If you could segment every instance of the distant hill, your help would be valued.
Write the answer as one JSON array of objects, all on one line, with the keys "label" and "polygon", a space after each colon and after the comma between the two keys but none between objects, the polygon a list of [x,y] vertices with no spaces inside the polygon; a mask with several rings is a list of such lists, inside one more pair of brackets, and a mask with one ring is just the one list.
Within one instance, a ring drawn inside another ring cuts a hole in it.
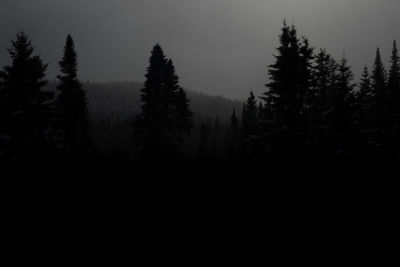
[{"label": "distant hill", "polygon": [[[84,83],[83,86],[87,93],[89,104],[89,108],[92,116],[95,120],[105,118],[118,118],[122,120],[129,118],[140,112],[141,103],[140,102],[140,90],[144,84],[140,82],[109,82],[105,83]],[[241,115],[243,102],[228,99],[221,96],[212,96],[188,90],[186,90],[187,94],[191,101],[191,107],[197,118],[206,119],[215,119],[217,116],[221,122],[228,122],[234,108],[238,114]],[[56,87],[55,83],[50,83],[49,86],[52,90]]]}]

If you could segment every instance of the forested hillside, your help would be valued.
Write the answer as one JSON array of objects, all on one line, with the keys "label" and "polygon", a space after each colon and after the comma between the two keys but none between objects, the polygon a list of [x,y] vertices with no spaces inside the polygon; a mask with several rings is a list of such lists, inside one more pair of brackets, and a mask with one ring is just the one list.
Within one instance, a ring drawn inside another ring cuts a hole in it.
[{"label": "forested hillside", "polygon": [[[122,120],[127,119],[140,112],[141,105],[140,100],[140,91],[143,86],[143,82],[113,82],[97,83],[87,82],[83,83],[83,88],[87,93],[89,108],[92,119],[96,120],[111,119],[116,119],[118,118]],[[243,107],[243,102],[238,100],[233,100],[220,96],[213,96],[193,91],[186,90],[187,94],[191,101],[190,105],[197,118],[202,119],[214,119],[218,117],[222,123],[228,123],[233,109],[240,115]],[[48,83],[47,90],[53,91],[57,87],[56,82]]]}]

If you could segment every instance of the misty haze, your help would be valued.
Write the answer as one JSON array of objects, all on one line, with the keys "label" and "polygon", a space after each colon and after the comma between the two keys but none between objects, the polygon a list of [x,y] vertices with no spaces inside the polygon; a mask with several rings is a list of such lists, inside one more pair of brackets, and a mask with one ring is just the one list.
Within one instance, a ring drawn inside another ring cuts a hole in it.
[{"label": "misty haze", "polygon": [[206,163],[247,162],[263,163],[272,160],[316,159],[321,160],[343,159],[347,160],[400,159],[400,60],[397,43],[400,39],[400,2],[395,0],[113,0],[2,0],[0,10],[0,160],[25,163],[53,161],[123,161],[129,164],[144,161]]}]

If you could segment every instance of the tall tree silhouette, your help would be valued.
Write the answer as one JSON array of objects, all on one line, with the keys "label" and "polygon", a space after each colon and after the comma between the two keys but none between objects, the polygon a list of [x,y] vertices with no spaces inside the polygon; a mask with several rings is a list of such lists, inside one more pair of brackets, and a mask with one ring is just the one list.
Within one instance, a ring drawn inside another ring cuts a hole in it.
[{"label": "tall tree silhouette", "polygon": [[294,26],[288,27],[285,21],[280,38],[280,45],[278,48],[278,55],[275,56],[276,60],[274,64],[270,65],[269,72],[270,83],[267,84],[268,91],[264,94],[264,98],[271,107],[274,113],[275,121],[274,125],[268,127],[275,127],[275,136],[279,139],[271,142],[275,144],[282,144],[282,146],[278,145],[278,152],[284,157],[292,157],[295,153],[303,149],[305,144],[304,135],[304,125],[303,117],[305,106],[306,95],[310,85],[311,79],[311,71],[312,49],[305,38],[301,42],[297,36],[297,31]]},{"label": "tall tree silhouette", "polygon": [[372,150],[369,146],[373,143],[372,137],[374,122],[374,97],[372,89],[372,85],[371,76],[367,66],[365,66],[362,75],[358,88],[359,89],[356,95],[356,113],[356,123],[358,123],[359,141],[362,145],[360,153],[364,154],[364,157],[368,157]]},{"label": "tall tree silhouette", "polygon": [[395,128],[399,128],[400,118],[400,58],[398,53],[397,44],[394,40],[392,54],[390,62],[391,64],[389,72],[388,82],[387,87],[388,85],[388,92],[390,99],[390,113],[392,116],[392,123],[396,124]]},{"label": "tall tree silhouette", "polygon": [[374,64],[371,76],[371,84],[374,96],[374,103],[376,119],[377,125],[381,127],[386,127],[388,122],[386,117],[388,109],[388,100],[389,96],[386,84],[387,84],[387,73],[381,59],[380,49],[377,48],[375,61]]},{"label": "tall tree silhouette", "polygon": [[363,70],[362,76],[360,81],[359,88],[357,95],[357,97],[358,109],[362,111],[366,111],[370,110],[373,99],[373,94],[371,84],[371,79],[369,71],[367,66],[365,66]]},{"label": "tall tree silhouette", "polygon": [[185,136],[189,135],[193,126],[193,120],[194,114],[190,108],[190,101],[187,96],[183,88],[179,87],[178,91],[176,93],[175,98],[173,102],[174,110],[175,114],[174,114],[176,122],[176,129],[177,135],[176,144],[179,146],[183,141]]},{"label": "tall tree silhouette", "polygon": [[400,157],[400,93],[400,58],[398,53],[397,44],[394,40],[392,53],[390,61],[390,66],[387,85],[388,97],[387,106],[388,104],[388,109],[387,113],[389,126],[388,126],[386,139],[387,145],[391,152],[390,154],[397,157]]},{"label": "tall tree silhouette", "polygon": [[306,99],[307,115],[309,123],[308,128],[308,134],[311,144],[311,152],[320,154],[325,153],[328,145],[329,138],[328,137],[331,133],[330,131],[332,127],[330,117],[328,116],[332,111],[333,98],[337,81],[338,62],[324,49],[321,49],[314,59],[314,64],[312,70],[313,75],[311,88],[306,95]]},{"label": "tall tree silhouette", "polygon": [[77,76],[78,66],[77,56],[73,39],[71,35],[68,35],[66,41],[63,58],[59,63],[61,74],[57,76],[60,82],[57,88],[60,91],[56,102],[57,104],[59,119],[59,124],[63,140],[70,150],[75,155],[83,155],[88,153],[90,148],[89,125],[89,119],[86,95],[85,91],[82,89],[82,85]]},{"label": "tall tree silhouette", "polygon": [[313,86],[309,93],[310,97],[308,102],[310,107],[317,110],[320,115],[328,109],[329,101],[330,96],[337,81],[337,75],[338,63],[325,49],[321,49],[319,53],[315,56],[315,63],[313,69]]},{"label": "tall tree silhouette", "polygon": [[333,147],[335,154],[338,154],[347,156],[352,152],[350,148],[354,145],[355,135],[353,122],[355,119],[355,98],[353,92],[355,86],[352,82],[354,76],[346,58],[343,57],[338,66],[337,80],[332,93],[332,103],[328,116],[331,123],[331,135],[329,138]]},{"label": "tall tree silhouette", "polygon": [[241,126],[241,133],[240,135],[241,139],[240,144],[241,156],[247,159],[255,156],[256,154],[255,148],[257,147],[258,139],[257,133],[258,127],[258,114],[259,116],[257,102],[253,92],[250,92],[250,95],[247,100],[243,107],[242,121]]},{"label": "tall tree silhouette", "polygon": [[141,143],[141,152],[143,157],[157,159],[170,158],[177,155],[179,145],[182,141],[182,136],[190,131],[192,124],[192,120],[193,114],[190,109],[189,102],[184,91],[179,85],[179,78],[176,74],[172,60],[166,58],[160,45],[154,45],[150,59],[150,65],[147,70],[146,81],[142,90],[141,98],[142,102],[142,112],[138,115],[134,125],[136,134]]},{"label": "tall tree silhouette", "polygon": [[8,50],[12,60],[11,65],[5,67],[0,73],[1,103],[0,122],[0,134],[4,142],[7,157],[19,159],[36,157],[35,158],[45,155],[49,152],[50,144],[50,124],[52,111],[50,102],[53,97],[53,93],[44,91],[43,88],[46,85],[45,74],[47,67],[39,56],[33,56],[34,49],[28,36],[22,32],[17,34],[16,39]]},{"label": "tall tree silhouette", "polygon": [[241,131],[241,135],[243,139],[249,139],[255,132],[257,126],[258,110],[257,102],[253,92],[250,92],[250,95],[244,105],[243,110],[242,118]]}]

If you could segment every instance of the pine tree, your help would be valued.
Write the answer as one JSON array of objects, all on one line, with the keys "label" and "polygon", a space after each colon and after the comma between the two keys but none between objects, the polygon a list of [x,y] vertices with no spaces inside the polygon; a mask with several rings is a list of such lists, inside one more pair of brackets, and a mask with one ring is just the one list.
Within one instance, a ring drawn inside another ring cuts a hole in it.
[{"label": "pine tree", "polygon": [[395,40],[393,43],[393,47],[391,59],[390,61],[391,65],[389,72],[388,83],[388,90],[391,95],[395,98],[397,98],[400,94],[400,58],[398,53],[397,44]]},{"label": "pine tree", "polygon": [[2,102],[0,116],[0,134],[6,142],[4,143],[6,156],[10,158],[29,158],[43,156],[49,153],[51,144],[50,139],[50,126],[52,110],[51,105],[51,101],[53,97],[53,93],[44,91],[43,88],[46,85],[45,74],[47,67],[39,56],[33,56],[34,49],[28,36],[23,33],[18,33],[16,39],[8,50],[12,60],[11,65],[5,67],[0,73],[0,83]]},{"label": "pine tree", "polygon": [[59,125],[63,141],[70,151],[75,156],[83,155],[88,153],[90,148],[89,125],[89,119],[86,95],[86,92],[82,89],[82,85],[77,76],[78,68],[77,54],[75,50],[74,40],[69,34],[66,40],[66,44],[64,48],[64,54],[62,59],[59,63],[61,74],[57,76],[60,82],[57,88],[60,91],[56,101],[59,118]]},{"label": "pine tree", "polygon": [[177,127],[180,132],[184,134],[189,134],[193,125],[193,123],[192,119],[194,115],[190,108],[190,100],[188,99],[186,94],[184,90],[180,87],[176,95],[175,101],[174,102],[177,121]]},{"label": "pine tree", "polygon": [[244,106],[243,110],[242,119],[241,131],[241,135],[243,139],[247,139],[254,135],[256,129],[258,114],[257,103],[253,92],[250,92],[250,95],[247,101]]},{"label": "pine tree", "polygon": [[189,105],[189,101],[184,91],[179,85],[179,78],[176,74],[172,60],[166,58],[160,45],[157,44],[153,49],[150,59],[150,65],[147,70],[145,86],[141,91],[142,111],[138,116],[134,124],[136,134],[141,143],[141,150],[142,154],[145,158],[162,159],[169,158],[178,154],[178,149],[184,135],[189,133],[192,126],[192,120],[193,114],[190,109]]},{"label": "pine tree", "polygon": [[355,104],[355,100],[353,92],[355,86],[352,82],[354,76],[346,58],[343,57],[338,66],[338,71],[337,80],[332,97],[332,106],[330,114],[329,114],[331,122],[331,135],[330,139],[336,154],[348,155],[352,152],[351,148],[354,144],[355,136],[353,123],[355,118],[354,108]]},{"label": "pine tree", "polygon": [[[306,142],[305,137],[305,125],[304,116],[307,100],[307,95],[311,85],[311,65],[313,50],[309,45],[307,39],[299,40],[297,36],[297,31],[294,26],[288,27],[285,21],[280,38],[280,45],[278,48],[278,55],[275,56],[276,62],[269,67],[269,74],[270,82],[265,86],[269,89],[264,95],[263,100],[270,106],[275,117],[267,123],[269,124],[262,127],[265,129],[265,138],[270,138],[267,142],[273,146],[276,153],[283,157],[292,157],[304,150]],[[277,138],[275,140],[270,139]]]},{"label": "pine tree", "polygon": [[334,103],[336,111],[344,116],[350,117],[351,110],[354,104],[354,89],[356,85],[352,83],[354,76],[350,66],[348,65],[348,61],[344,56],[340,62],[338,68],[337,85],[335,94]]},{"label": "pine tree", "polygon": [[241,126],[241,131],[240,138],[241,136],[240,147],[241,153],[243,158],[248,159],[255,156],[255,148],[258,140],[257,136],[258,124],[258,108],[256,99],[252,91],[250,95],[243,107],[242,121]]},{"label": "pine tree", "polygon": [[375,62],[373,68],[371,78],[371,84],[374,97],[374,103],[376,118],[377,126],[382,127],[386,127],[388,122],[387,117],[388,110],[387,107],[389,95],[387,89],[387,74],[381,58],[380,50],[378,47],[376,54]]},{"label": "pine tree", "polygon": [[388,111],[387,113],[389,126],[387,132],[386,142],[389,150],[392,155],[398,158],[400,157],[400,93],[400,58],[398,53],[397,44],[394,40],[392,53],[390,61],[390,68],[388,78],[387,88],[388,94]]},{"label": "pine tree", "polygon": [[359,89],[356,95],[356,108],[357,106],[356,115],[356,123],[358,123],[359,137],[359,141],[361,145],[361,149],[360,153],[364,154],[366,156],[370,153],[370,149],[368,144],[370,144],[372,135],[373,127],[373,118],[372,114],[374,113],[373,106],[373,101],[374,99],[372,90],[371,77],[367,66],[365,66],[363,71],[361,80],[359,85]]},{"label": "pine tree", "polygon": [[367,66],[365,66],[362,75],[361,80],[359,86],[359,90],[357,94],[357,99],[358,107],[361,111],[365,111],[370,110],[372,102],[372,97],[373,97],[372,93],[371,80],[370,74]]},{"label": "pine tree", "polygon": [[310,149],[312,153],[320,155],[327,152],[327,147],[330,140],[331,130],[331,121],[328,115],[332,112],[333,96],[337,82],[338,63],[325,49],[321,49],[314,59],[314,63],[312,69],[312,85],[306,96],[307,118],[308,122],[307,133]]},{"label": "pine tree", "polygon": [[388,84],[388,93],[390,96],[390,113],[392,116],[392,123],[394,123],[396,128],[399,128],[400,118],[400,58],[398,53],[397,44],[394,40],[393,45],[392,55],[390,60],[391,66],[389,71]]},{"label": "pine tree", "polygon": [[315,58],[315,64],[313,68],[313,85],[312,90],[309,90],[309,97],[308,105],[315,111],[321,115],[329,108],[329,99],[335,85],[337,81],[337,77],[338,63],[325,49],[321,49]]}]

